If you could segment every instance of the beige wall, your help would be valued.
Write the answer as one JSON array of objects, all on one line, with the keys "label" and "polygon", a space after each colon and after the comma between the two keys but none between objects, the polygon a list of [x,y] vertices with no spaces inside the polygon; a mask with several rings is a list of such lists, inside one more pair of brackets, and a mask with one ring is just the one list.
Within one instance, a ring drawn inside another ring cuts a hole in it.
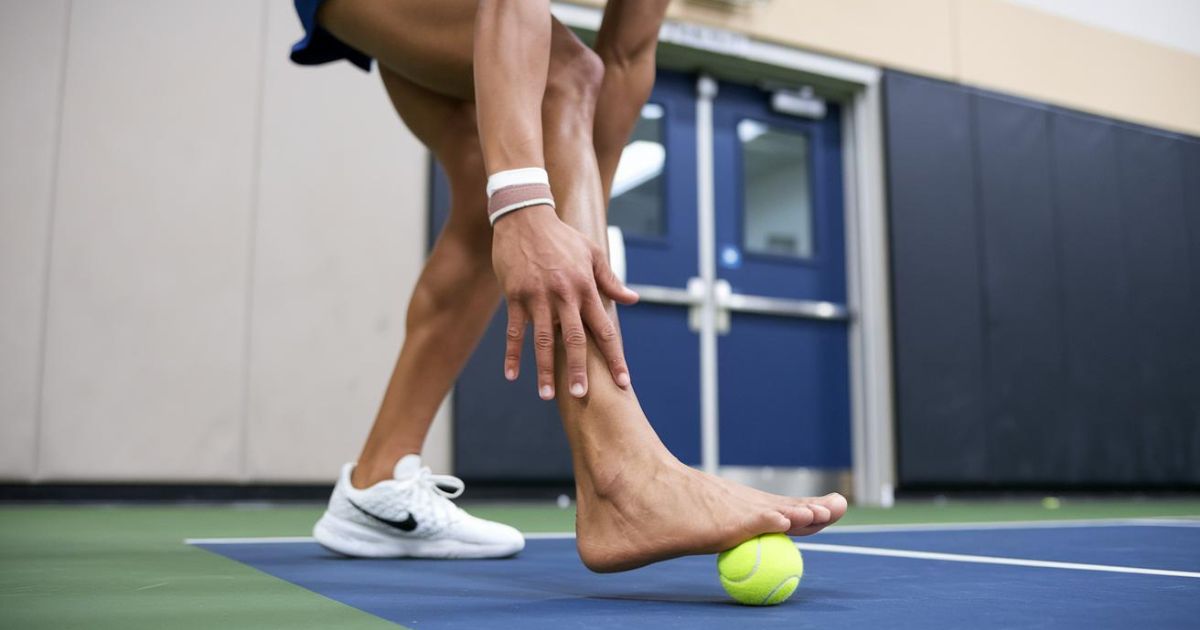
[{"label": "beige wall", "polygon": [[[356,453],[368,427],[402,336],[405,303],[424,254],[426,153],[395,119],[377,79],[346,64],[304,69],[289,64],[285,53],[300,31],[288,0],[206,2],[127,0],[75,3],[5,0],[0,3],[0,373],[0,478],[38,480],[327,481]],[[444,467],[446,446],[438,443],[434,457]]]},{"label": "beige wall", "polygon": [[[330,479],[339,463],[355,457],[401,340],[405,302],[418,272],[425,243],[426,153],[395,119],[375,78],[343,63],[313,69],[290,65],[285,52],[300,31],[288,0],[227,0],[199,3],[176,0],[0,0],[0,419],[0,480],[318,481]],[[758,37],[919,73],[975,84],[1157,126],[1200,134],[1200,59],[1185,52],[1001,0],[771,0],[734,13],[676,0],[671,17],[740,30]],[[448,467],[448,425],[441,420],[429,452],[437,468]]]},{"label": "beige wall", "polygon": [[1132,36],[1137,38],[1200,55],[1200,3],[1195,0],[1006,0],[1011,3],[1021,4],[1087,24]]},{"label": "beige wall", "polygon": [[[761,0],[741,9],[728,9],[708,0],[673,0],[669,18],[729,29],[767,40],[919,74],[1007,92],[1032,99],[1170,130],[1200,135],[1200,55],[1170,44],[1179,29],[1153,40],[1095,26],[1112,18],[1112,2],[1103,3],[1105,14],[1087,22],[1079,17],[1087,7],[1078,2],[1056,13],[1003,0]],[[1172,11],[1179,3],[1162,0],[1126,0],[1127,12]],[[604,0],[571,0],[581,4],[602,5]],[[1179,19],[1192,19],[1194,11],[1186,11]],[[1146,26],[1134,32],[1159,33]],[[1039,0],[1048,8],[1057,8],[1054,2]],[[1200,41],[1200,30],[1192,29],[1194,39]]]},{"label": "beige wall", "polygon": [[65,1],[26,3],[18,11],[12,2],[0,5],[0,151],[0,478],[28,477],[34,471],[41,368],[41,350],[46,282],[46,248],[54,195],[54,177],[67,13]]},{"label": "beige wall", "polygon": [[1160,128],[1200,135],[1200,56],[1006,2],[991,1],[961,2],[957,13],[959,48],[957,72],[962,82]]}]

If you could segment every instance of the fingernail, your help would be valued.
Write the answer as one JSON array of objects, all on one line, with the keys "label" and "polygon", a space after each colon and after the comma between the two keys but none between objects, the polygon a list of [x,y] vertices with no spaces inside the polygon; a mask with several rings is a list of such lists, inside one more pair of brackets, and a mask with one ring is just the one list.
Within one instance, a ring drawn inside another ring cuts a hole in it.
[{"label": "fingernail", "polygon": [[622,372],[617,375],[616,381],[619,386],[623,388],[630,386],[630,377],[628,373]]},{"label": "fingernail", "polygon": [[512,369],[509,369],[505,371],[506,380],[512,381],[516,379],[516,371]]},{"label": "fingernail", "polygon": [[551,399],[553,396],[553,390],[551,386],[547,385],[543,385],[540,389],[540,395],[542,399],[547,400]]},{"label": "fingernail", "polygon": [[586,391],[582,383],[575,383],[570,386],[570,392],[573,396],[578,397],[582,397]]}]

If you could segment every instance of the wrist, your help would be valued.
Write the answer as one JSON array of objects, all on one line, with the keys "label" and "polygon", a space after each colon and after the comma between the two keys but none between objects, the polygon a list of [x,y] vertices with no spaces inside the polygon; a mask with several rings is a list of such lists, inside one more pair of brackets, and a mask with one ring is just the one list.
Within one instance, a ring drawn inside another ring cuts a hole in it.
[{"label": "wrist", "polygon": [[519,211],[509,213],[499,218],[493,225],[494,232],[497,236],[518,231],[537,230],[536,226],[549,219],[558,219],[553,207],[544,205],[535,205],[524,208]]},{"label": "wrist", "polygon": [[554,201],[549,184],[548,173],[541,167],[529,167],[502,171],[491,174],[488,179],[487,186],[489,221],[494,227],[498,220],[508,215],[536,206],[545,206],[554,207]]}]

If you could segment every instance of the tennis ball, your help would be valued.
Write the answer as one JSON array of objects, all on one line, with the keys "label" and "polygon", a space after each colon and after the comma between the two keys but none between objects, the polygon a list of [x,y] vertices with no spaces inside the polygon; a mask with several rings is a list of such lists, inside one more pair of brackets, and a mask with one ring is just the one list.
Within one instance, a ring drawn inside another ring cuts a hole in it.
[{"label": "tennis ball", "polygon": [[748,605],[775,605],[787,600],[796,589],[803,574],[803,560],[794,542],[784,534],[764,534],[744,542],[720,554],[717,560],[720,582],[728,594],[740,603]]}]

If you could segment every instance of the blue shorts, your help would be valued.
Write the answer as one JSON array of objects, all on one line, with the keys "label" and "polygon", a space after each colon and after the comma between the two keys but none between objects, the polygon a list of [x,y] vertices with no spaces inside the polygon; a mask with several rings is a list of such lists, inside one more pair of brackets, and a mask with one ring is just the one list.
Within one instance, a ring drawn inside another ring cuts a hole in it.
[{"label": "blue shorts", "polygon": [[338,39],[331,33],[317,24],[317,12],[323,0],[294,0],[296,11],[305,31],[304,37],[293,45],[290,57],[293,62],[303,65],[316,65],[344,59],[366,71],[370,71],[372,58],[364,53],[355,49]]}]

